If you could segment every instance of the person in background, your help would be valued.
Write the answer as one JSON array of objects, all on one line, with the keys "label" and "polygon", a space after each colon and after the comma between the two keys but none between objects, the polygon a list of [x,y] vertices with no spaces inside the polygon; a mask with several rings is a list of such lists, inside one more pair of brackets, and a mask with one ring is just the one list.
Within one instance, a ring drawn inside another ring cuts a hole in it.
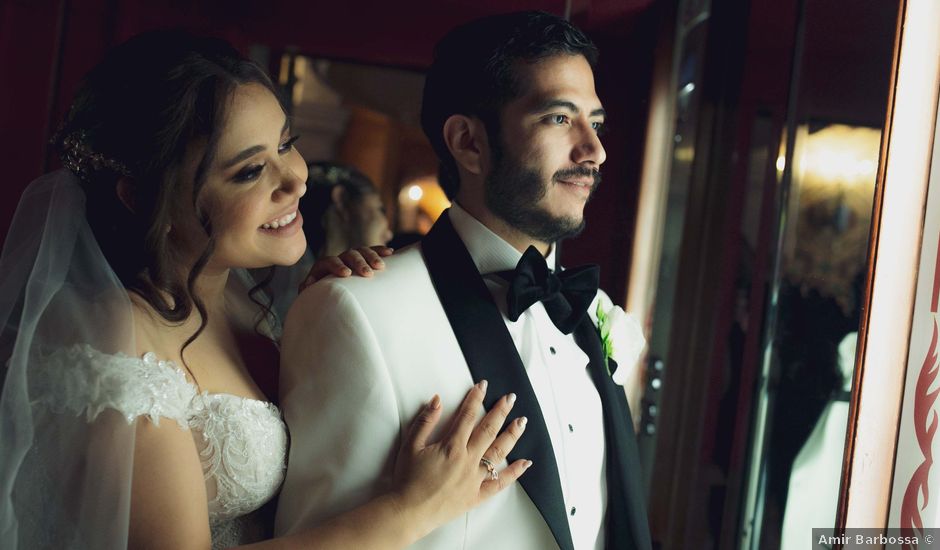
[{"label": "person in background", "polygon": [[[282,319],[301,289],[318,279],[318,273],[311,273],[311,269],[317,260],[324,259],[324,265],[334,271],[344,269],[344,264],[350,264],[358,275],[369,277],[372,273],[371,266],[357,258],[355,254],[366,255],[371,247],[382,256],[393,252],[385,246],[391,239],[392,235],[381,198],[373,182],[364,174],[351,166],[326,161],[308,162],[307,194],[300,205],[300,211],[305,221],[303,228],[308,244],[303,257],[292,267],[276,268],[269,284],[269,290],[273,298],[273,309]],[[377,266],[383,265],[379,259]]]},{"label": "person in background", "polygon": [[352,167],[330,162],[313,162],[308,164],[308,195],[301,206],[301,211],[308,221],[305,230],[308,241],[308,250],[312,251],[315,257],[336,256],[347,250],[388,244],[392,237],[384,206],[373,182],[360,171]]}]

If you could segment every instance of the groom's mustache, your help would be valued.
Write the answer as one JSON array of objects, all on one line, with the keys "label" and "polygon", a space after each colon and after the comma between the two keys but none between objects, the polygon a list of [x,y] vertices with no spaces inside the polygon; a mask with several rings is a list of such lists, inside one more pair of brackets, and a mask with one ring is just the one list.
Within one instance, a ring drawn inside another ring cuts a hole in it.
[{"label": "groom's mustache", "polygon": [[582,178],[592,178],[594,189],[598,186],[602,179],[600,171],[596,168],[591,168],[577,165],[572,167],[560,170],[553,175],[552,180],[557,182],[558,181]]}]

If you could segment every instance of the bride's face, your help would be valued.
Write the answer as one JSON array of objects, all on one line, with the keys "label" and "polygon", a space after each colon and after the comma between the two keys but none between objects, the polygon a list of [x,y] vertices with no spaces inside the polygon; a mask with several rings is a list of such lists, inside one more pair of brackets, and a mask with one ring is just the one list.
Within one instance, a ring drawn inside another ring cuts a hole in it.
[{"label": "bride's face", "polygon": [[299,199],[306,192],[307,167],[299,152],[294,148],[286,116],[273,94],[262,85],[252,83],[239,86],[232,95],[215,156],[198,199],[200,209],[208,214],[216,244],[206,269],[221,269],[238,267],[253,268],[275,265],[291,265],[300,259],[306,248],[306,240],[301,227],[303,221],[298,209]]}]

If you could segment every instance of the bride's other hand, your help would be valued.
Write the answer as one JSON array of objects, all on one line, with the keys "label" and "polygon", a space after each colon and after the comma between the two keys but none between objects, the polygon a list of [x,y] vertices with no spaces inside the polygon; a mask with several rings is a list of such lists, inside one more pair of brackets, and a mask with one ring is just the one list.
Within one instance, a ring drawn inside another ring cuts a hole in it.
[{"label": "bride's other hand", "polygon": [[493,476],[482,458],[497,468],[505,459],[525,430],[526,418],[520,417],[509,423],[505,430],[499,432],[515,401],[515,394],[501,397],[477,425],[477,412],[481,407],[486,389],[486,381],[482,381],[470,390],[439,441],[430,445],[428,440],[441,415],[440,397],[435,396],[421,411],[412,423],[403,441],[396,465],[396,490],[405,510],[417,510],[416,519],[425,534],[465,512],[515,482],[533,462],[520,458]]},{"label": "bride's other hand", "polygon": [[383,270],[385,265],[382,257],[393,255],[394,249],[380,245],[371,247],[362,247],[348,250],[337,256],[327,256],[317,259],[307,276],[298,288],[301,292],[308,286],[327,276],[348,277],[355,273],[364,277],[371,277],[374,270]]}]

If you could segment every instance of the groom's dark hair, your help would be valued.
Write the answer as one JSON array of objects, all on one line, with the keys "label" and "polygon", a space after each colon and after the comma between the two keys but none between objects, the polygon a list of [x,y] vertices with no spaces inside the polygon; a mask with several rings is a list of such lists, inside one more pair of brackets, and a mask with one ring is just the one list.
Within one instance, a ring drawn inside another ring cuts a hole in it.
[{"label": "groom's dark hair", "polygon": [[462,25],[449,32],[435,47],[433,63],[427,75],[424,88],[421,117],[422,127],[440,161],[439,181],[449,198],[453,198],[460,187],[456,163],[444,141],[442,131],[445,121],[454,114],[478,117],[484,124],[490,143],[499,144],[499,113],[505,104],[524,93],[524,83],[515,78],[514,66],[519,62],[531,64],[556,55],[582,55],[593,68],[599,55],[597,49],[584,33],[562,18],[545,12],[529,11],[484,17]]}]

